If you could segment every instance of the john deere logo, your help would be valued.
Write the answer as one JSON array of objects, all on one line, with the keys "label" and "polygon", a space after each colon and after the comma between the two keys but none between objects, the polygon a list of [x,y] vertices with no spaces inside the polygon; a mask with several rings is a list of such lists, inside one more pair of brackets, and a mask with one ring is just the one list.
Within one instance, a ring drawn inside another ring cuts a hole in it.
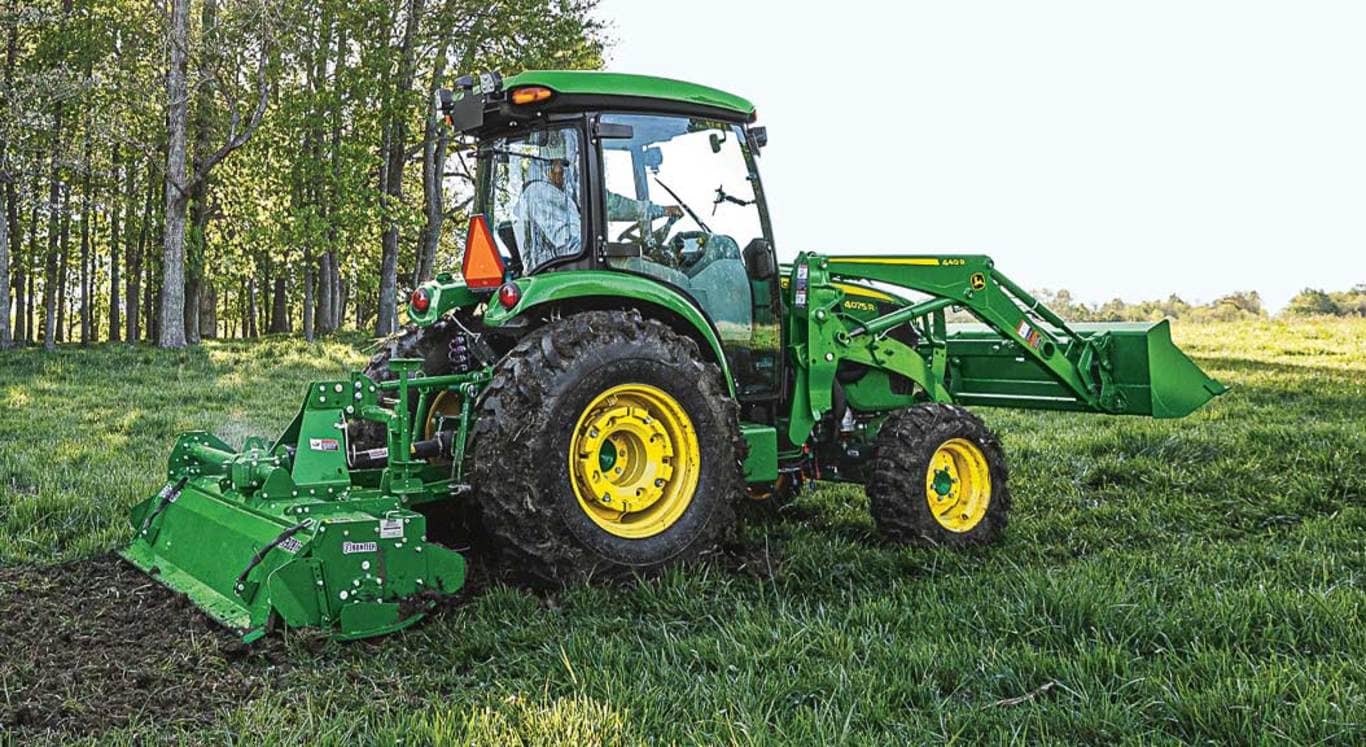
[{"label": "john deere logo", "polygon": [[981,290],[985,288],[986,284],[986,280],[983,273],[977,272],[979,273],[973,273],[970,277],[970,285],[973,290]]}]

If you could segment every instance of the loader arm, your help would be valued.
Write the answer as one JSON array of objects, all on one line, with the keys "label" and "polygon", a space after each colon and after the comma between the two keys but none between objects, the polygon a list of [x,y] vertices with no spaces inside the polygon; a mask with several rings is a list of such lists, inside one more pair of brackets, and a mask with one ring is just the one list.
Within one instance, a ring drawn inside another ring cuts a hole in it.
[{"label": "loader arm", "polygon": [[[796,378],[788,434],[792,444],[804,442],[814,424],[832,407],[836,375],[843,361],[908,379],[916,385],[915,393],[880,398],[886,410],[920,401],[1154,416],[1162,418],[1183,417],[1226,390],[1171,344],[1168,324],[1071,326],[995,268],[991,258],[980,255],[827,256],[802,253],[788,271],[789,338]],[[894,303],[890,310],[858,315],[847,312],[845,300],[862,280],[886,284],[928,295],[920,302],[885,293]],[[950,329],[944,314],[949,307],[961,307],[980,321],[983,329]],[[914,347],[888,334],[906,324],[914,331]]]}]

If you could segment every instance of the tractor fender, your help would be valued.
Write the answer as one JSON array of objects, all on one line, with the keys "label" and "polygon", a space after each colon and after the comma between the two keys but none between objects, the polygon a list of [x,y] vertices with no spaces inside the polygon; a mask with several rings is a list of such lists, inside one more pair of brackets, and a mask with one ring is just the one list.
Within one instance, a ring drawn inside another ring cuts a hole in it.
[{"label": "tractor fender", "polygon": [[736,397],[734,382],[717,331],[694,301],[678,290],[655,279],[619,271],[567,270],[513,280],[522,293],[512,309],[504,308],[498,300],[490,300],[482,317],[486,327],[495,328],[506,325],[532,311],[571,301],[565,309],[575,311],[594,309],[636,308],[643,314],[660,320],[697,341],[703,353],[720,366],[730,397]]}]

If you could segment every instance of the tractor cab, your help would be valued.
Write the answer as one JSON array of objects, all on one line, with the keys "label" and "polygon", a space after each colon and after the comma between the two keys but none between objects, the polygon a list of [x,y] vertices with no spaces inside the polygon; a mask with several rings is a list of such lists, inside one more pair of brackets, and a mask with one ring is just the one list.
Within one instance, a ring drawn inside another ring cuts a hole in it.
[{"label": "tractor cab", "polygon": [[745,400],[777,398],[781,382],[780,292],[771,228],[756,164],[766,133],[750,126],[755,109],[746,101],[703,86],[642,76],[589,72],[530,72],[503,81],[492,75],[460,80],[458,98],[447,97],[441,107],[454,129],[473,138],[477,164],[472,226],[464,263],[466,286],[494,288],[517,279],[565,270],[622,272],[665,285],[709,321],[729,363],[738,395]]}]

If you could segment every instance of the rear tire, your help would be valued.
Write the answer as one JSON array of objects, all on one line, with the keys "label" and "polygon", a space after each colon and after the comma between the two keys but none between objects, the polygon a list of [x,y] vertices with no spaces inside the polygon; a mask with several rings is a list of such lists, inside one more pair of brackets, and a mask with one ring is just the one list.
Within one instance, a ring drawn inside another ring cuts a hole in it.
[{"label": "rear tire", "polygon": [[880,532],[892,542],[921,545],[958,547],[985,544],[999,540],[1005,530],[1011,501],[1007,484],[1008,470],[998,439],[974,414],[958,406],[926,403],[892,413],[879,431],[866,487],[871,513]]},{"label": "rear tire", "polygon": [[734,503],[744,491],[737,406],[727,395],[718,366],[703,361],[695,343],[659,322],[632,311],[586,311],[549,324],[527,335],[497,366],[475,422],[469,471],[487,540],[510,561],[514,572],[557,585],[599,577],[651,572],[713,551],[734,527]]}]

